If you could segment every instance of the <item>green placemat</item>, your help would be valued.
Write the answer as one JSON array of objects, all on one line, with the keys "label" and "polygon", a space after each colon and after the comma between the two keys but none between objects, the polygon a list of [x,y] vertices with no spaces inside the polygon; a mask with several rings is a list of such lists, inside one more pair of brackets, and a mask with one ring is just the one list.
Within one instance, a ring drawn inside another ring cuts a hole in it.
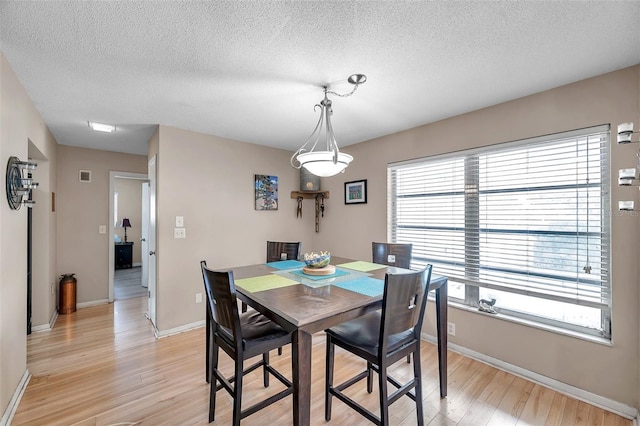
[{"label": "green placemat", "polygon": [[362,261],[355,261],[353,262],[345,263],[338,266],[349,269],[365,272],[385,268],[387,268],[387,265],[382,265],[374,263]]},{"label": "green placemat", "polygon": [[244,289],[253,293],[297,284],[299,283],[295,281],[277,274],[271,274],[267,275],[235,280],[235,285],[241,287]]}]

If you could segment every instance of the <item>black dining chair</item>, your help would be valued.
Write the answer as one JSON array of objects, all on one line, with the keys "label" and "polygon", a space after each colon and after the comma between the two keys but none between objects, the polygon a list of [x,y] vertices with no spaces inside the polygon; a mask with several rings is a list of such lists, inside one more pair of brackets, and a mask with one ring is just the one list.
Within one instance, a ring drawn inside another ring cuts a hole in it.
[{"label": "black dining chair", "polygon": [[[403,268],[410,269],[410,266],[412,254],[412,244],[408,243],[390,243],[372,242],[372,258],[374,263]],[[410,363],[410,354],[407,357],[407,363]]]},{"label": "black dining chair", "polygon": [[374,263],[403,268],[410,269],[412,253],[412,244],[408,243],[390,243],[372,242],[372,258]]},{"label": "black dining chair", "polygon": [[267,254],[266,256],[267,262],[273,262],[283,260],[299,260],[301,252],[301,242],[287,242],[271,241],[267,241]]},{"label": "black dining chair", "polygon": [[[432,266],[428,265],[425,269],[414,271],[400,271],[385,274],[385,280],[382,309],[341,324],[326,330],[326,375],[325,398],[325,421],[331,420],[331,410],[332,396],[336,397],[376,425],[389,425],[389,406],[405,394],[416,402],[417,424],[423,426],[422,385],[420,349],[420,335],[429,287]],[[367,366],[365,371],[339,385],[333,386],[334,357],[335,345],[367,361]],[[373,371],[378,372],[378,380],[380,408],[380,418],[343,393],[345,389],[366,378],[368,394],[373,391]],[[404,385],[387,374],[387,368],[409,354],[413,354],[413,378]],[[392,384],[397,390],[388,396],[387,382]]]},{"label": "black dining chair", "polygon": [[[232,271],[214,271],[208,268],[205,261],[201,261],[201,266],[208,307],[207,354],[207,367],[206,377],[210,387],[209,422],[215,421],[216,391],[223,388],[233,397],[233,425],[240,425],[240,420],[293,393],[293,384],[269,364],[269,351],[292,342],[292,333],[285,330],[258,312],[239,314],[234,280]],[[243,377],[246,374],[262,367],[264,387],[269,387],[269,373],[284,384],[286,388],[274,395],[243,410],[241,406]],[[234,376],[228,379],[218,370],[218,357],[220,347],[235,361]],[[262,354],[262,360],[243,370],[244,361]]]}]

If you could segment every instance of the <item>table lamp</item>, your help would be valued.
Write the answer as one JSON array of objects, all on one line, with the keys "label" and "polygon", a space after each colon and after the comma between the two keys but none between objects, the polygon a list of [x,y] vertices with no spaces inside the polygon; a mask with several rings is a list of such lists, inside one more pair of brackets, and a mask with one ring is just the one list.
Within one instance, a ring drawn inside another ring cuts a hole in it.
[{"label": "table lamp", "polygon": [[122,227],[124,228],[124,241],[126,244],[127,240],[127,228],[131,227],[131,224],[129,219],[127,218],[123,218],[121,226]]}]

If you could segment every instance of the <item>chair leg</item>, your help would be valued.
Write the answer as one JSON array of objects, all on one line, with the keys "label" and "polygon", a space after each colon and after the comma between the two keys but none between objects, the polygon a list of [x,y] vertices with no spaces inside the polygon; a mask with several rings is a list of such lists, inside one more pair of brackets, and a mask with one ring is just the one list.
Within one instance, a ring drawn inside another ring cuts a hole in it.
[{"label": "chair leg", "polygon": [[264,386],[265,388],[269,387],[269,372],[267,368],[268,365],[269,367],[269,352],[265,352],[262,356],[263,360],[263,378]]},{"label": "chair leg", "polygon": [[368,371],[367,380],[367,391],[368,393],[372,393],[373,389],[373,370],[371,362],[367,362],[367,373]]},{"label": "chair leg", "polygon": [[407,363],[409,364],[411,362],[411,358],[409,353],[407,356]]},{"label": "chair leg", "polygon": [[[213,338],[212,337],[211,340],[207,346],[207,350],[206,361],[207,365],[206,372],[206,379],[207,383],[211,383],[211,379],[213,375],[214,361],[213,345],[214,347]],[[216,361],[217,365],[217,351],[215,355]]]},{"label": "chair leg", "polygon": [[242,302],[241,307],[241,312],[243,313],[247,312],[248,307],[246,303]]},{"label": "chair leg", "polygon": [[329,391],[333,384],[334,353],[334,347],[331,336],[327,335],[326,338],[326,367],[325,400],[325,420],[330,422],[331,418],[331,410],[332,396]]},{"label": "chair leg", "polygon": [[216,391],[217,389],[217,375],[213,372],[217,371],[218,365],[218,346],[214,343],[212,337],[212,343],[210,361],[210,381],[210,391],[209,414],[209,423],[213,422],[215,419]]},{"label": "chair leg", "polygon": [[279,347],[278,350],[278,355],[282,355],[283,350],[282,347]]},{"label": "chair leg", "polygon": [[233,404],[233,426],[240,426],[241,414],[242,389],[243,379],[243,360],[241,356],[235,362],[235,383],[234,387]]},{"label": "chair leg", "polygon": [[388,412],[389,404],[388,400],[387,381],[387,375],[386,366],[384,362],[382,362],[378,369],[379,386],[380,408],[380,417],[382,426],[389,426],[389,416]]},{"label": "chair leg", "polygon": [[205,362],[206,366],[205,367],[205,379],[207,383],[210,383],[211,369],[211,319],[209,314],[209,310],[207,307],[206,312],[206,328],[205,351],[205,355],[206,353]]},{"label": "chair leg", "polygon": [[418,426],[423,426],[424,424],[423,402],[422,387],[421,365],[420,354],[420,347],[418,344],[413,356],[414,358],[414,371],[416,407],[417,417],[417,422]]}]

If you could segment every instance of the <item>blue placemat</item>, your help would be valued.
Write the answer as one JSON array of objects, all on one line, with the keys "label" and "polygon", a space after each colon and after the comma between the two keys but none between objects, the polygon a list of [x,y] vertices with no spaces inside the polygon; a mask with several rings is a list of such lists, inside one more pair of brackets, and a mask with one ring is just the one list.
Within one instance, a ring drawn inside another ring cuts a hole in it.
[{"label": "blue placemat", "polygon": [[384,290],[384,280],[368,277],[362,277],[357,279],[340,282],[333,285],[341,288],[373,297],[378,296],[383,294]]},{"label": "blue placemat", "polygon": [[292,274],[312,280],[316,281],[318,280],[322,280],[330,278],[341,277],[339,276],[349,275],[349,272],[342,270],[336,269],[335,273],[326,275],[308,275],[303,272],[302,273],[302,269],[297,269],[299,270],[288,271]]},{"label": "blue placemat", "polygon": [[282,261],[279,261],[266,263],[266,265],[272,268],[282,270],[297,268],[299,268],[305,265],[305,264],[306,263],[295,260],[286,260]]}]

